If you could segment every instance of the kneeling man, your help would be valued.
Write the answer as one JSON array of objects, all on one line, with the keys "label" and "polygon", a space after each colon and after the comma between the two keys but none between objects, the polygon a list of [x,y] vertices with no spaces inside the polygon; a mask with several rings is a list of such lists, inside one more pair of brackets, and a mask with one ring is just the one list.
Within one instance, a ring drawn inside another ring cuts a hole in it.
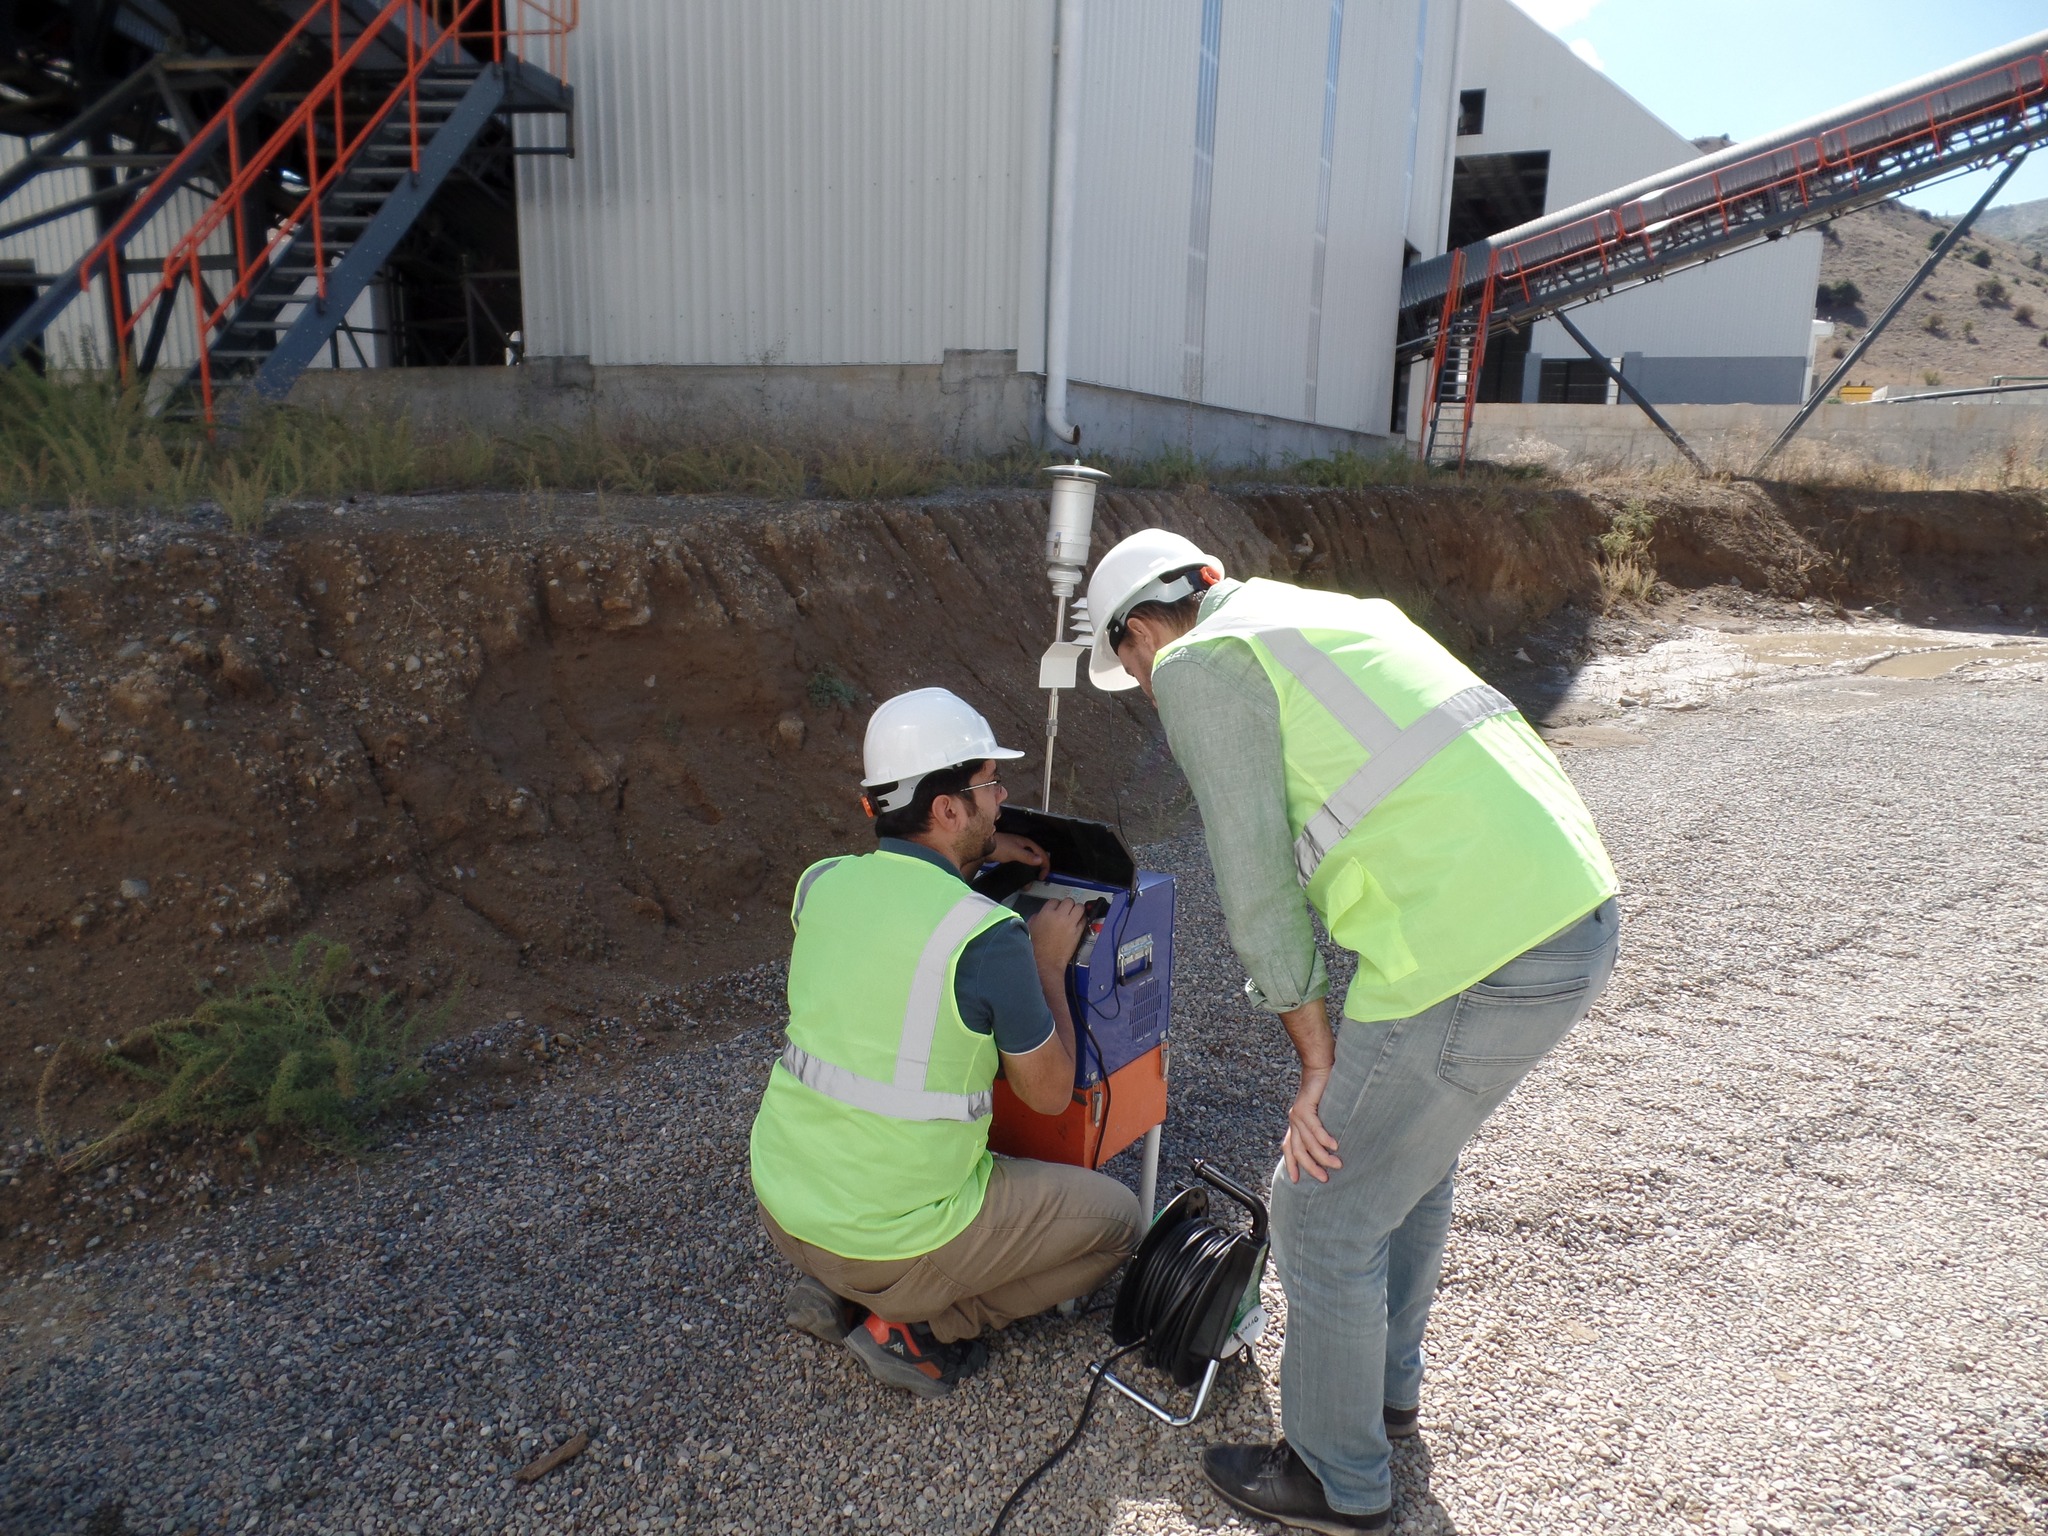
[{"label": "kneeling man", "polygon": [[1137,1199],[1115,1179],[1079,1167],[992,1156],[987,1147],[992,1087],[999,1065],[1014,1094],[1037,1113],[1057,1114],[1071,1102],[1076,1050],[1063,976],[1083,929],[1083,909],[1072,901],[1050,901],[1030,922],[969,890],[964,880],[989,858],[1046,865],[1037,845],[994,830],[1005,796],[996,763],[1023,755],[998,746],[984,718],[949,691],[927,687],[884,702],[866,730],[864,784],[879,843],[875,852],[820,861],[800,877],[792,909],[788,1045],[773,1069],[751,1135],[751,1173],[767,1236],[802,1274],[785,1301],[790,1325],[850,1348],[877,1379],[925,1397],[943,1395],[987,1361],[978,1334],[1092,1291],[1130,1252],[1141,1228]]}]

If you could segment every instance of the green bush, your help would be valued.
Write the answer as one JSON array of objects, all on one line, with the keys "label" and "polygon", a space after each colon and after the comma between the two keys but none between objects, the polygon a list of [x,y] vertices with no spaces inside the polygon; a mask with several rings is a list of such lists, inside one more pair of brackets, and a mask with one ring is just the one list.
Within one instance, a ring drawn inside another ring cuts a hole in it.
[{"label": "green bush", "polygon": [[1971,254],[1969,259],[1979,268],[1988,269],[1993,263],[1993,259],[1988,249],[1979,248]]},{"label": "green bush", "polygon": [[2008,291],[2000,279],[1990,278],[1977,283],[1975,293],[1980,305],[1987,307],[2001,307],[2008,301]]},{"label": "green bush", "polygon": [[353,1151],[362,1145],[375,1120],[426,1090],[429,1080],[421,1063],[420,1040],[446,1016],[396,1013],[391,994],[357,998],[340,990],[352,958],[346,946],[309,937],[295,944],[287,964],[230,997],[208,999],[190,1014],[149,1025],[99,1054],[93,1063],[103,1071],[147,1086],[155,1092],[125,1109],[115,1130],[62,1159],[67,1172],[100,1164],[134,1142],[177,1133],[245,1134],[269,1128],[323,1149]]},{"label": "green bush", "polygon": [[850,709],[858,704],[861,695],[855,687],[829,668],[820,668],[811,675],[806,687],[806,697],[813,707],[820,709]]}]

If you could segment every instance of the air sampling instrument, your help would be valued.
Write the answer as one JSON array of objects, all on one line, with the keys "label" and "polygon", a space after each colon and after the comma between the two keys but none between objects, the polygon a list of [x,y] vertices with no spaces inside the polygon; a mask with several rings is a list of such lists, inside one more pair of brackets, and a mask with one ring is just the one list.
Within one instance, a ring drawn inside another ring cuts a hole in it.
[{"label": "air sampling instrument", "polygon": [[1166,1115],[1175,905],[1174,876],[1140,868],[1120,832],[1104,823],[1004,805],[996,827],[1029,838],[1047,851],[1051,869],[1042,876],[1028,865],[996,864],[981,872],[974,889],[1017,910],[1026,920],[1049,900],[1068,899],[1083,903],[1088,921],[1065,978],[1069,1010],[1075,1024],[1076,1068],[1072,1101],[1058,1116],[1032,1112],[997,1078],[989,1146],[1001,1154],[1095,1168],[1142,1138],[1139,1199],[1148,1217],[1153,1209],[1160,1133]]},{"label": "air sampling instrument", "polygon": [[1040,685],[1049,691],[1042,810],[1004,805],[997,829],[1030,838],[1047,851],[1052,867],[1036,880],[1022,865],[993,865],[974,881],[975,889],[1018,910],[1027,919],[1048,900],[1073,898],[1088,908],[1088,926],[1065,979],[1077,1037],[1074,1100],[1059,1116],[1045,1117],[1028,1110],[998,1078],[990,1146],[998,1153],[1094,1168],[1142,1138],[1138,1196],[1148,1219],[1154,1209],[1161,1130],[1166,1111],[1175,885],[1170,873],[1141,870],[1120,832],[1103,823],[1052,814],[1053,765],[1061,690],[1075,687],[1090,635],[1084,600],[1076,599],[1088,561],[1096,496],[1108,474],[1078,463],[1046,466],[1053,482],[1045,544],[1046,567],[1055,602],[1054,639],[1040,660]]}]

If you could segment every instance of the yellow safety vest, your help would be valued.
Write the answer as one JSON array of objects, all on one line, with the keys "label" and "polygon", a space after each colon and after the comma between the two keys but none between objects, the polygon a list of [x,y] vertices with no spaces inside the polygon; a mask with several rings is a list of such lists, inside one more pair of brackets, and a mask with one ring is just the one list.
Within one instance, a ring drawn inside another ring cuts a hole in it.
[{"label": "yellow safety vest", "polygon": [[1360,958],[1343,1013],[1356,1021],[1407,1017],[1457,993],[1596,908],[1617,890],[1616,876],[1589,813],[1556,759],[1504,696],[1492,689],[1390,603],[1252,579],[1158,655],[1161,660],[1178,649],[1243,645],[1258,659],[1275,689],[1297,874],[1332,937]]},{"label": "yellow safety vest", "polygon": [[954,972],[968,941],[1016,914],[970,891],[963,881],[919,857],[879,851],[815,864],[800,879],[791,913],[796,932],[790,961],[788,1045],[772,1070],[750,1137],[751,1178],[761,1203],[789,1235],[848,1259],[887,1260],[918,1256],[938,1248],[968,1225],[981,1207],[992,1165],[987,1143],[998,1051],[993,1038],[967,1028],[954,1001]]}]

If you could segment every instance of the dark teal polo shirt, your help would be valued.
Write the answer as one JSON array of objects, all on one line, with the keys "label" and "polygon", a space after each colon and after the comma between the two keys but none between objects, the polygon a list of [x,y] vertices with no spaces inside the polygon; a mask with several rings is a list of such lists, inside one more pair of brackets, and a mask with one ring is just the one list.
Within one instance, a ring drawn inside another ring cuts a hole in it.
[{"label": "dark teal polo shirt", "polygon": [[[977,1033],[992,1034],[1000,1051],[1014,1055],[1029,1053],[1054,1035],[1054,1023],[1039,982],[1034,952],[1024,922],[1002,922],[972,938],[964,949],[955,970],[955,1002],[963,1022]],[[878,840],[880,849],[899,855],[921,858],[959,878],[959,869],[944,856],[917,842],[885,837]]]}]

